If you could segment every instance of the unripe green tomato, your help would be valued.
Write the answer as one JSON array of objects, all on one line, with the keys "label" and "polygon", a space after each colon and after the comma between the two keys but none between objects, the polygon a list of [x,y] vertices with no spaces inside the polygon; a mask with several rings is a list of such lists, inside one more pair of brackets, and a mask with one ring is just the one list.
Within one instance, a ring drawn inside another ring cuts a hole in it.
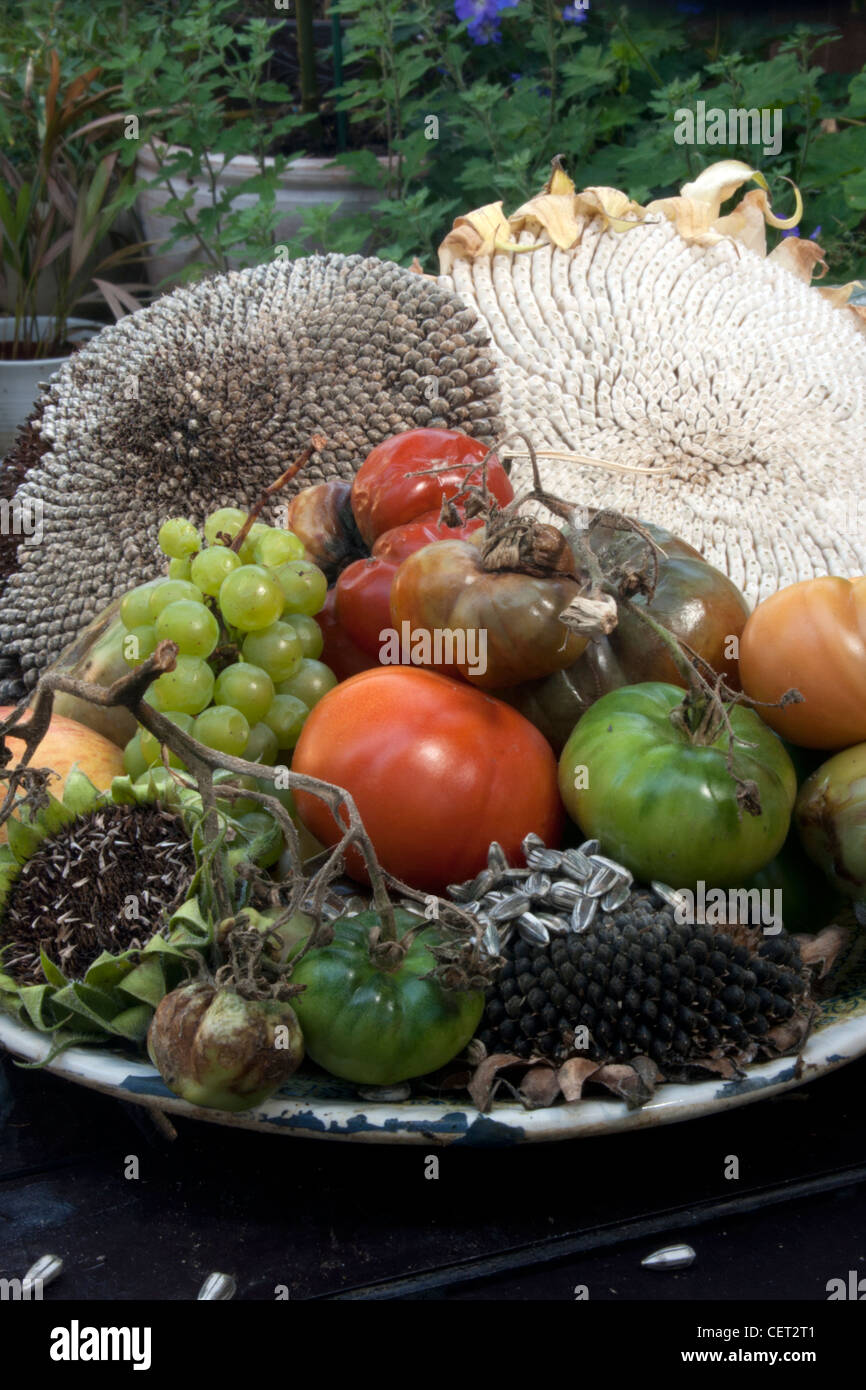
[{"label": "unripe green tomato", "polygon": [[559,789],[567,811],[587,837],[600,839],[602,851],[644,881],[659,880],[677,889],[693,889],[699,881],[719,887],[739,885],[773,859],[786,840],[796,793],[796,773],[783,744],[752,710],[737,705],[729,710],[729,720],[739,742],[734,747],[734,769],[741,780],[756,785],[762,813],[754,815],[737,803],[737,785],[727,769],[728,737],[724,727],[710,743],[695,742],[670,717],[683,700],[682,688],[664,683],[649,682],[613,690],[597,701],[580,718],[566,744],[559,762]]},{"label": "unripe green tomato", "polygon": [[[292,982],[307,987],[294,1000],[309,1056],[332,1074],[363,1084],[388,1085],[432,1072],[447,1063],[469,1042],[480,1020],[484,1004],[483,992],[448,991],[434,979],[425,978],[437,963],[429,948],[441,939],[435,922],[420,928],[401,963],[391,970],[375,964],[370,955],[370,930],[382,922],[377,912],[368,911],[334,922],[332,944],[310,950],[293,971]],[[395,908],[398,939],[424,921],[417,914]]]},{"label": "unripe green tomato", "polygon": [[866,743],[860,743],[837,754],[825,762],[803,783],[797,800],[795,819],[801,842],[810,858],[822,869],[835,888],[856,901],[866,901]]}]

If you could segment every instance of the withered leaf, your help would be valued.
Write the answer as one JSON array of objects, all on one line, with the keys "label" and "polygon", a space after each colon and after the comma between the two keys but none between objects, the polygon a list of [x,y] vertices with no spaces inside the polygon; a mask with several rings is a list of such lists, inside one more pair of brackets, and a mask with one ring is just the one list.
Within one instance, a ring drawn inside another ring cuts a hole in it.
[{"label": "withered leaf", "polygon": [[552,1105],[559,1093],[560,1087],[556,1070],[549,1063],[536,1065],[527,1070],[522,1079],[518,1093],[526,1109],[534,1109]]},{"label": "withered leaf", "polygon": [[489,1109],[499,1073],[509,1067],[526,1065],[524,1060],[514,1054],[496,1053],[485,1058],[477,1067],[468,1084],[467,1088],[474,1103],[483,1114]]},{"label": "withered leaf", "polygon": [[649,1083],[631,1063],[624,1064],[605,1064],[592,1077],[592,1081],[603,1085],[615,1095],[624,1100],[630,1109],[638,1108],[652,1098],[655,1088],[653,1083]]},{"label": "withered leaf", "polygon": [[562,1064],[557,1075],[558,1083],[566,1102],[573,1102],[581,1099],[584,1085],[599,1069],[599,1063],[588,1058],[580,1057],[574,1057]]}]

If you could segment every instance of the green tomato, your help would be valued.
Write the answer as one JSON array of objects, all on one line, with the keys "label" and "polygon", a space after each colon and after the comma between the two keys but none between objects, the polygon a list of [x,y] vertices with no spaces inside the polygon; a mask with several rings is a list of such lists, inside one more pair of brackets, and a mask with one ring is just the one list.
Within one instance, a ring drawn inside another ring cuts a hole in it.
[{"label": "green tomato", "polygon": [[802,844],[811,860],[821,868],[833,886],[847,897],[861,902],[866,901],[866,743],[860,743],[840,752],[823,763],[804,783],[800,791],[796,808],[796,824]]},{"label": "green tomato", "polygon": [[[434,1071],[460,1052],[472,1036],[480,1020],[484,1002],[483,993],[446,991],[436,980],[422,978],[436,965],[428,947],[438,941],[438,929],[433,923],[418,932],[398,968],[388,971],[370,960],[369,930],[381,923],[378,912],[370,911],[335,921],[332,945],[311,949],[292,973],[292,983],[307,986],[293,1001],[310,1058],[333,1074],[352,1081],[370,1085],[389,1085]],[[417,914],[395,909],[398,938],[424,921]]]},{"label": "green tomato", "polygon": [[844,897],[832,888],[822,872],[804,855],[796,827],[793,823],[781,852],[753,876],[743,881],[742,889],[781,894],[779,899],[771,897],[768,901],[773,910],[779,903],[781,917],[786,930],[791,933],[817,933],[835,918],[845,904]]},{"label": "green tomato", "polygon": [[651,682],[616,689],[599,699],[579,720],[565,746],[559,764],[559,788],[568,813],[588,837],[600,839],[603,851],[644,881],[660,880],[676,888],[691,889],[700,881],[719,886],[739,885],[769,862],[781,848],[787,835],[796,794],[796,773],[783,744],[752,710],[737,705],[728,712],[735,735],[752,746],[735,745],[734,768],[738,777],[756,783],[761,807],[759,816],[737,806],[737,786],[726,769],[728,741],[724,729],[712,743],[701,745],[671,720],[671,712],[683,701],[683,689],[663,683]]}]

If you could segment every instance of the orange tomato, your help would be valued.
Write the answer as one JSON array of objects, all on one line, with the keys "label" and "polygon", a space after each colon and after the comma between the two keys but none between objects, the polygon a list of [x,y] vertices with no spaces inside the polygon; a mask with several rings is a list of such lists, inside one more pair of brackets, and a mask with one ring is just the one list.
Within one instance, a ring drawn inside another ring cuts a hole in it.
[{"label": "orange tomato", "polygon": [[782,709],[759,709],[762,718],[778,733],[794,744],[810,748],[841,749],[866,740],[866,577],[850,579],[830,575],[790,585],[762,602],[748,619],[740,640],[739,672],[744,692],[757,701],[777,701],[788,688],[797,688],[805,701]]}]

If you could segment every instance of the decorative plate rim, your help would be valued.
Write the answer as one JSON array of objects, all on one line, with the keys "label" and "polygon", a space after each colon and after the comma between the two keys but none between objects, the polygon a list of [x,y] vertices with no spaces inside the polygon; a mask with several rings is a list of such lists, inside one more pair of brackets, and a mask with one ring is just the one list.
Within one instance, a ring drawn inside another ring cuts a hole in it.
[{"label": "decorative plate rim", "polygon": [[[866,1012],[855,1012],[814,1030],[800,1055],[784,1057],[747,1068],[744,1076],[733,1080],[710,1079],[689,1084],[667,1083],[642,1108],[629,1110],[623,1101],[592,1098],[528,1111],[516,1102],[495,1101],[486,1115],[464,1100],[413,1097],[403,1102],[358,1098],[330,1099],[298,1091],[298,1077],[260,1106],[235,1114],[193,1106],[170,1092],[152,1065],[95,1047],[71,1047],[45,1065],[51,1073],[130,1103],[171,1114],[241,1128],[348,1142],[497,1146],[577,1138],[679,1122],[759,1100],[806,1083],[866,1054]],[[52,1040],[8,1014],[0,1013],[0,1043],[15,1057],[41,1062],[49,1052]]]}]

